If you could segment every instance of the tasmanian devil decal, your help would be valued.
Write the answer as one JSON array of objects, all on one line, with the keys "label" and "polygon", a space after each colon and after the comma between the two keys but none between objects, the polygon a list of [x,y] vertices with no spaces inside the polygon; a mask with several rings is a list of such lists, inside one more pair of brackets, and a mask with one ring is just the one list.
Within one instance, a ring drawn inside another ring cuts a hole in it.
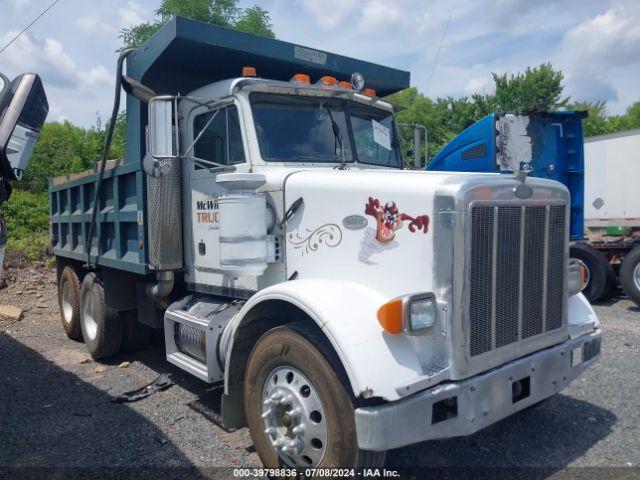
[{"label": "tasmanian devil decal", "polygon": [[386,250],[395,248],[399,245],[395,239],[397,230],[402,229],[405,221],[408,221],[408,230],[413,233],[421,232],[427,234],[429,223],[429,219],[428,215],[421,215],[413,217],[405,213],[401,213],[394,202],[390,202],[382,205],[379,200],[369,197],[368,202],[365,206],[365,215],[372,216],[375,220],[375,228],[368,227],[365,231],[364,237],[361,243],[361,250],[359,254],[359,260],[365,263],[374,264],[369,258],[376,253],[381,253]]}]

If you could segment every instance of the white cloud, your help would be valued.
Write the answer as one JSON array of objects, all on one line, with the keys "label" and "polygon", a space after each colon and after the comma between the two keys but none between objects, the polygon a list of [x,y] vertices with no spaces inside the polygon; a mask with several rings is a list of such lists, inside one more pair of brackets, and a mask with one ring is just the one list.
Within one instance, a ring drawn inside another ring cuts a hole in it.
[{"label": "white cloud", "polygon": [[[88,88],[98,85],[107,85],[111,83],[106,69],[100,65],[85,71],[81,70],[65,51],[62,43],[52,38],[40,38],[31,35],[27,32],[20,37],[3,53],[3,68],[18,72],[33,71],[40,74],[46,86],[52,86],[59,88],[83,92]],[[16,35],[17,31],[8,31],[0,40],[0,44],[4,44],[10,38]]]},{"label": "white cloud", "polygon": [[10,2],[15,10],[21,11],[25,8],[30,5],[31,1],[32,0],[10,0]]},{"label": "white cloud", "polygon": [[470,95],[474,93],[486,94],[490,94],[494,92],[495,86],[491,74],[487,72],[483,75],[473,76],[468,80],[465,86],[464,90],[467,95]]},{"label": "white cloud", "polygon": [[83,76],[83,80],[86,85],[90,87],[94,87],[107,86],[113,84],[114,80],[115,74],[111,72],[101,65],[89,69]]},{"label": "white cloud", "polygon": [[409,14],[398,7],[398,3],[392,0],[368,0],[363,8],[359,26],[361,31],[369,31],[394,26],[398,26],[408,23],[410,18]]},{"label": "white cloud", "polygon": [[76,24],[79,28],[79,29],[85,33],[92,34],[98,33],[107,34],[112,34],[117,30],[113,26],[106,22],[98,15],[94,13],[89,13],[89,14],[76,18]]},{"label": "white cloud", "polygon": [[323,28],[327,29],[335,27],[342,23],[349,15],[355,11],[361,2],[360,0],[299,0],[300,4],[313,16],[317,24]]},{"label": "white cloud", "polygon": [[614,100],[618,98],[618,92],[614,85],[615,79],[611,71],[616,68],[627,67],[640,63],[640,6],[637,2],[622,1],[616,3],[604,12],[586,20],[567,31],[560,46],[559,63],[566,75],[566,82],[571,94],[581,100]]},{"label": "white cloud", "polygon": [[145,11],[140,4],[133,0],[129,0],[126,5],[126,7],[118,9],[119,22],[121,28],[129,28],[145,22],[149,20],[148,16],[148,12]]}]

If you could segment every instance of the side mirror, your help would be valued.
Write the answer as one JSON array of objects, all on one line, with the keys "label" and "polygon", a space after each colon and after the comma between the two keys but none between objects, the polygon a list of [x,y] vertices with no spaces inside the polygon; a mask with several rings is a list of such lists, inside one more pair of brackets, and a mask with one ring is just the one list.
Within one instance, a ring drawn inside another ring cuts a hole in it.
[{"label": "side mirror", "polygon": [[34,149],[47,116],[49,107],[45,91],[39,76],[35,74],[23,74],[18,77],[7,87],[7,79],[0,77],[0,165],[2,169],[2,176],[9,180],[20,180],[27,166]]},{"label": "side mirror", "polygon": [[148,108],[148,127],[149,129],[148,152],[155,160],[166,160],[178,158],[177,151],[179,143],[177,120],[174,128],[174,120],[177,110],[176,98],[172,97],[155,97],[149,101]]}]

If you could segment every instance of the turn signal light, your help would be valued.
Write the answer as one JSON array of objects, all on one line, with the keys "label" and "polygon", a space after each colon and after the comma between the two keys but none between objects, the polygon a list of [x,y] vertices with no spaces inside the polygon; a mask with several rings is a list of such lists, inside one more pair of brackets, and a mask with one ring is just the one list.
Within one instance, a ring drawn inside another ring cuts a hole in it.
[{"label": "turn signal light", "polygon": [[336,78],[331,76],[322,76],[318,82],[318,83],[327,86],[334,86],[338,83]]},{"label": "turn signal light", "polygon": [[255,67],[248,66],[244,66],[242,69],[242,76],[245,77],[255,77],[257,76]]},{"label": "turn signal light", "polygon": [[400,334],[403,330],[403,311],[402,298],[392,300],[383,305],[378,309],[377,314],[378,320],[384,330],[391,334]]},{"label": "turn signal light", "polygon": [[365,88],[360,91],[364,94],[371,96],[376,96],[376,90],[371,88]]},{"label": "turn signal light", "polygon": [[291,80],[300,84],[310,84],[310,76],[306,74],[298,73],[293,76]]},{"label": "turn signal light", "polygon": [[340,87],[348,89],[353,89],[351,82],[344,81],[340,81],[339,84]]}]

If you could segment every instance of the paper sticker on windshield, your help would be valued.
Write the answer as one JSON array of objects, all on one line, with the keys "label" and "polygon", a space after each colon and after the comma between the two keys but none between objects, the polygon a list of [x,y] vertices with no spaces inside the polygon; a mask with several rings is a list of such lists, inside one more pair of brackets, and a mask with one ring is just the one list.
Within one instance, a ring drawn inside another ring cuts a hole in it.
[{"label": "paper sticker on windshield", "polygon": [[373,119],[372,118],[373,137],[374,141],[381,146],[388,150],[392,150],[391,149],[390,129],[386,127],[382,124]]}]

